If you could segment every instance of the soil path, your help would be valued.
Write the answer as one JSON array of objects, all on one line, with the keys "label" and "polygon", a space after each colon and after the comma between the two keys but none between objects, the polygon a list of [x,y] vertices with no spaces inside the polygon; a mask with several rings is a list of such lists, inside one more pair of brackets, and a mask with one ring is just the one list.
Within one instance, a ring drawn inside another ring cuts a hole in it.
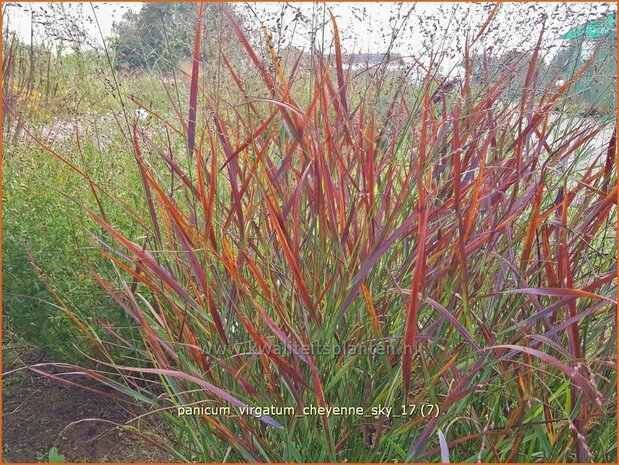
[{"label": "soil path", "polygon": [[[84,421],[71,426],[70,423],[87,418],[99,418],[122,424],[132,418],[131,414],[119,404],[107,398],[38,375],[28,370],[22,370],[3,377],[2,406],[2,423],[3,462],[49,462],[49,450],[55,446],[68,462],[172,462],[170,455],[132,433],[124,431],[111,424],[97,421]],[[9,370],[14,367],[4,367]]]}]

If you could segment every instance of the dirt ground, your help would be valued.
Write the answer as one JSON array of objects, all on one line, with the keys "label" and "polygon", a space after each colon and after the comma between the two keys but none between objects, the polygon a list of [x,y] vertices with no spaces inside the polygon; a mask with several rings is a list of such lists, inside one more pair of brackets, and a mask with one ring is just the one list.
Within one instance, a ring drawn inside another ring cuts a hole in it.
[{"label": "dirt ground", "polygon": [[[169,454],[130,432],[124,431],[108,423],[97,421],[86,421],[69,426],[73,422],[87,418],[103,419],[122,424],[132,418],[132,414],[114,400],[40,376],[28,370],[22,370],[3,377],[2,404],[2,462],[49,462],[49,450],[55,446],[64,457],[66,462],[169,462],[174,461]],[[3,373],[24,364],[23,353],[19,358],[9,357],[14,360],[3,367]],[[33,358],[34,354],[30,353],[24,357],[30,359],[25,363],[37,363]]]}]

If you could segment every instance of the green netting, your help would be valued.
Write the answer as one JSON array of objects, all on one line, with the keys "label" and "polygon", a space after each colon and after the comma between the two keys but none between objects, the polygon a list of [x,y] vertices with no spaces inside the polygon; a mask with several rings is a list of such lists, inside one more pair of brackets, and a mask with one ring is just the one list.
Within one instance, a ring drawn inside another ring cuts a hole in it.
[{"label": "green netting", "polygon": [[565,35],[561,36],[562,39],[570,40],[583,39],[601,39],[606,37],[613,32],[616,32],[616,12],[600,20],[590,22],[583,25],[580,25],[569,30]]},{"label": "green netting", "polygon": [[606,115],[616,115],[616,12],[603,18],[576,26],[559,38],[568,41],[569,45],[559,52],[554,58],[551,66],[556,69],[561,79],[570,80],[596,50],[595,60],[583,76],[572,84],[569,94],[574,104],[579,106],[583,112],[592,111]]}]

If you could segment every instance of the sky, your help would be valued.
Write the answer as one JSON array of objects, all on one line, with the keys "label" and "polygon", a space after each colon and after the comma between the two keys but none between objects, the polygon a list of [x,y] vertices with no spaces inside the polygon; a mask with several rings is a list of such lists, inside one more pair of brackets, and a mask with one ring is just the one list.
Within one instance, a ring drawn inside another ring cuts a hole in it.
[{"label": "sky", "polygon": [[[292,19],[300,14],[307,19],[306,23],[297,20],[295,34],[297,38],[309,35],[311,18],[323,19],[323,5],[326,5],[325,21],[329,23],[329,9],[336,16],[343,39],[343,46],[356,52],[384,52],[390,45],[392,51],[404,54],[421,51],[424,37],[442,38],[441,32],[447,32],[448,40],[469,30],[477,31],[487,19],[493,4],[486,2],[474,4],[439,2],[432,3],[380,2],[289,3],[249,3],[261,19],[270,18],[270,26],[275,29],[279,17],[285,18],[280,22],[292,25]],[[549,39],[563,34],[573,26],[598,17],[608,11],[616,11],[616,4],[598,2],[580,3],[533,2],[529,3],[505,3],[501,5],[493,21],[496,29],[488,34],[492,40],[501,41],[514,45],[521,43],[528,45],[534,44],[541,28],[541,16],[546,16],[546,32]],[[391,34],[395,29],[398,33],[398,39],[391,45]],[[331,27],[328,23],[326,29],[329,40]],[[288,28],[288,36],[294,27]],[[316,37],[319,43],[322,37]]]},{"label": "sky", "polygon": [[[92,3],[82,2],[51,3],[29,2],[8,2],[2,6],[8,8],[8,15],[2,14],[5,28],[7,16],[9,30],[16,33],[18,37],[26,43],[30,42],[32,27],[32,15],[39,21],[44,21],[51,11],[60,11],[63,7],[71,15],[76,16],[83,15],[83,25],[89,37],[98,44],[102,44],[101,36],[95,20],[95,13],[104,37],[108,37],[111,33],[114,22],[119,22],[125,12],[130,11],[138,12],[142,6],[142,2],[100,2]],[[46,26],[37,25],[34,30],[35,40],[45,32]]]},{"label": "sky", "polygon": [[[307,49],[312,38],[317,45],[328,47],[332,44],[332,28],[329,18],[329,10],[334,13],[340,30],[344,51],[350,53],[383,53],[387,50],[404,55],[419,55],[424,53],[427,42],[437,43],[437,38],[445,50],[462,50],[465,31],[479,30],[490,13],[492,4],[467,4],[387,2],[262,3],[239,3],[239,7],[247,19],[246,26],[258,29],[260,22],[266,24],[278,45],[293,45]],[[546,29],[550,42],[573,26],[598,17],[608,11],[616,11],[615,3],[573,3],[538,2],[534,3],[507,3],[500,6],[492,27],[486,33],[483,38],[485,48],[500,47],[507,49],[532,46],[537,39],[542,22],[542,18],[546,16]],[[8,28],[26,42],[30,41],[33,14],[38,23],[45,22],[45,15],[67,12],[67,17],[74,17],[84,29],[93,44],[102,45],[101,35],[110,36],[114,22],[119,22],[126,11],[139,11],[143,3],[102,2],[92,3],[5,3],[8,15],[2,15],[6,25],[8,17]],[[35,40],[45,36],[53,26],[38,24],[34,32]],[[95,20],[95,14],[101,29],[100,33]],[[320,24],[326,24],[324,31],[319,28]]]}]

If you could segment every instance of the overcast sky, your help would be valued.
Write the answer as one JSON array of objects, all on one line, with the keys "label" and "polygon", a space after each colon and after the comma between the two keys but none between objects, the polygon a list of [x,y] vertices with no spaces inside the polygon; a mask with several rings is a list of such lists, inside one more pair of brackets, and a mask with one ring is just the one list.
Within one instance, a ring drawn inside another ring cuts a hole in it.
[{"label": "overcast sky", "polygon": [[[283,3],[239,3],[239,8],[248,18],[247,27],[260,27],[256,17],[268,26],[275,39],[283,45],[291,44],[307,48],[312,38],[320,46],[330,47],[332,39],[328,10],[332,11],[337,19],[346,52],[360,52],[383,53],[388,50],[405,55],[424,53],[424,41],[440,42],[444,48],[462,46],[458,41],[464,37],[465,31],[477,31],[485,21],[492,6],[487,4],[421,3],[417,4],[385,2],[377,3]],[[515,48],[519,45],[530,46],[536,41],[543,17],[547,17],[546,31],[549,42],[573,26],[617,9],[615,3],[570,3],[537,2],[533,3],[506,3],[501,6],[493,24],[496,28],[489,30],[484,39],[487,47]],[[95,44],[101,44],[101,38],[93,13],[93,6],[104,37],[110,36],[114,22],[120,21],[124,13],[130,10],[139,11],[141,3],[102,2],[98,3],[24,3],[3,4],[7,14],[2,16],[10,29],[26,42],[30,42],[32,17],[39,23],[45,22],[45,15],[67,12],[67,16],[80,18],[79,22]],[[35,40],[45,36],[51,26],[37,25],[34,32]],[[324,17],[326,25],[323,33],[320,27]],[[393,32],[397,32],[397,39],[392,41]]]},{"label": "overcast sky", "polygon": [[[3,4],[3,8],[7,8],[7,14],[3,16],[3,20],[8,22],[9,30],[16,32],[20,39],[29,44],[32,30],[32,17],[36,23],[44,21],[46,16],[50,16],[52,12],[59,13],[64,7],[68,14],[77,17],[83,15],[83,25],[88,35],[94,40],[101,45],[100,33],[94,20],[93,7],[105,38],[111,34],[113,23],[121,20],[123,14],[128,11],[139,11],[142,6],[142,2],[98,2],[94,3],[82,2],[46,3],[42,2],[12,2]],[[40,39],[47,27],[35,24],[34,34],[35,40]]]}]

